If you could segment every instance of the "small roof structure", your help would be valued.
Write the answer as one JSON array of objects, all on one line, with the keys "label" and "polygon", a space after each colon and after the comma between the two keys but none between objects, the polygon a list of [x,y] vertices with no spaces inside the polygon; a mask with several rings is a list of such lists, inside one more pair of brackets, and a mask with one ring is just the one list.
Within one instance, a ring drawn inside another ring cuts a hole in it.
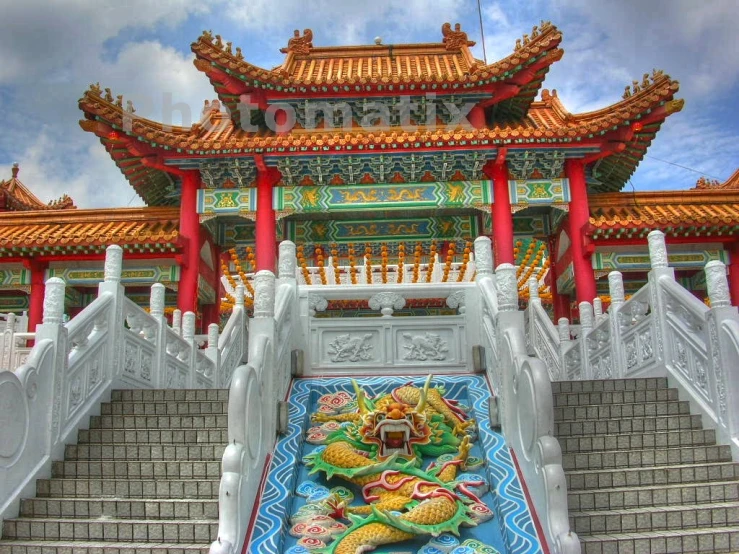
[{"label": "small roof structure", "polygon": [[37,197],[17,178],[20,170],[18,163],[14,163],[12,169],[12,175],[10,179],[4,181],[0,181],[0,211],[18,211],[41,210],[63,210],[76,209],[73,200],[65,194],[58,199],[45,204]]},{"label": "small roof structure", "polygon": [[179,251],[179,208],[132,208],[66,210],[58,212],[38,211],[4,214],[0,221],[0,258],[35,255],[103,254],[108,245],[118,244],[128,253],[171,253]]}]

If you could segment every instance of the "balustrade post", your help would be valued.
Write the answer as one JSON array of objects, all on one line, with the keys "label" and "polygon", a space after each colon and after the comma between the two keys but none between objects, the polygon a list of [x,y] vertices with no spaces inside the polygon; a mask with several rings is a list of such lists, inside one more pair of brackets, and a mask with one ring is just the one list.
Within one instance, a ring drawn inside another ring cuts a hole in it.
[{"label": "balustrade post", "polygon": [[196,316],[194,312],[188,311],[183,314],[182,327],[182,338],[187,344],[189,353],[187,362],[189,367],[187,381],[187,388],[194,388],[197,363],[196,357],[197,347],[194,339],[195,333]]},{"label": "balustrade post", "polygon": [[152,380],[154,386],[160,388],[164,388],[164,377],[166,369],[167,345],[167,333],[168,325],[164,315],[165,303],[165,288],[163,284],[159,283],[155,283],[150,290],[150,315],[157,321],[156,331],[156,335],[154,343],[155,347],[155,355]]},{"label": "balustrade post", "polygon": [[588,380],[593,378],[590,366],[587,338],[594,326],[594,315],[592,305],[588,302],[580,302],[578,306],[580,315],[580,335],[579,339],[581,351],[581,378]]},{"label": "balustrade post", "polygon": [[737,343],[731,340],[731,333],[723,326],[736,324],[734,330],[739,330],[739,312],[736,307],[731,305],[731,298],[725,265],[720,261],[710,261],[705,267],[707,289],[710,301],[710,310],[708,316],[708,343],[709,357],[712,371],[708,372],[712,379],[711,388],[712,403],[718,420],[719,441],[726,442],[732,439],[732,448],[736,456],[738,448],[735,441],[739,436],[739,352]]},{"label": "balustrade post", "polygon": [[568,375],[565,354],[570,348],[571,336],[570,322],[567,317],[559,317],[557,328],[559,336],[559,355],[561,372],[559,378],[562,379],[567,379]]},{"label": "balustrade post", "polygon": [[297,270],[296,249],[296,245],[291,241],[286,240],[281,242],[279,246],[278,275],[278,279],[290,279],[297,280]]},{"label": "balustrade post", "polygon": [[526,323],[527,323],[527,327],[526,331],[528,338],[527,342],[528,348],[528,354],[534,356],[536,355],[536,343],[537,339],[536,326],[536,318],[537,306],[541,307],[541,300],[539,296],[539,284],[537,278],[531,277],[527,282],[529,297],[528,305],[526,311],[528,315]]},{"label": "balustrade post", "polygon": [[652,230],[648,236],[648,240],[651,269],[648,275],[649,299],[652,317],[652,323],[657,344],[656,355],[658,364],[664,364],[666,359],[670,359],[669,353],[670,343],[662,338],[666,336],[668,326],[666,318],[667,308],[659,283],[664,278],[674,280],[674,269],[670,268],[668,262],[668,256],[664,232],[657,230]]},{"label": "balustrade post", "polygon": [[271,441],[276,434],[276,418],[277,402],[283,398],[277,398],[275,383],[280,382],[280,377],[275,373],[281,369],[275,367],[276,334],[275,329],[275,277],[271,272],[264,270],[256,273],[254,280],[254,316],[250,323],[250,338],[259,337],[265,337],[270,341],[266,344],[259,340],[250,340],[248,345],[249,351],[249,360],[262,359],[264,364],[259,377],[263,393],[262,400],[264,432],[264,440]]},{"label": "balustrade post", "polygon": [[493,265],[491,241],[488,237],[480,236],[474,240],[475,267],[478,277],[493,275]]},{"label": "balustrade post", "polygon": [[182,312],[178,307],[172,314],[172,330],[178,337],[182,336]]},{"label": "balustrade post", "polygon": [[65,292],[65,283],[61,278],[53,277],[46,281],[43,305],[43,312],[42,323],[36,327],[36,345],[47,339],[51,340],[54,346],[52,367],[54,374],[39,377],[45,379],[49,379],[54,383],[48,390],[52,391],[52,397],[47,399],[39,398],[38,405],[41,409],[48,410],[52,416],[48,419],[50,423],[50,432],[48,436],[47,452],[51,452],[60,453],[60,449],[55,447],[60,435],[63,415],[61,398],[66,385],[65,381],[68,374],[68,354],[69,350],[67,329],[63,323],[63,319]]},{"label": "balustrade post", "polygon": [[516,274],[516,267],[511,264],[505,263],[500,265],[496,269],[496,284],[499,308],[500,312],[513,311],[518,311],[518,286]]},{"label": "balustrade post", "polygon": [[219,337],[219,328],[218,324],[213,323],[208,326],[208,332],[207,336],[208,340],[207,347],[204,354],[213,362],[214,366],[213,380],[214,388],[219,388],[221,381],[220,370],[221,372],[221,360],[220,351],[218,347]]},{"label": "balustrade post", "polygon": [[121,278],[123,262],[123,249],[117,245],[107,246],[104,265],[104,281],[98,285],[98,297],[109,292],[113,297],[107,322],[108,332],[108,351],[110,358],[103,365],[103,375],[113,380],[122,373],[123,361],[124,324],[125,322],[124,307],[125,289],[121,283]]},{"label": "balustrade post", "polygon": [[620,312],[625,302],[624,288],[622,274],[617,271],[613,271],[608,274],[609,292],[611,302],[608,311],[610,318],[610,332],[611,338],[610,345],[611,357],[613,364],[613,377],[617,379],[625,377],[626,371],[626,361],[624,355],[624,345],[622,344],[620,318],[621,320]]},{"label": "balustrade post", "polygon": [[235,288],[234,295],[234,305],[233,312],[239,311],[244,328],[241,333],[240,331],[241,341],[240,349],[243,354],[240,363],[245,363],[248,359],[248,322],[245,309],[245,286],[240,284]]}]

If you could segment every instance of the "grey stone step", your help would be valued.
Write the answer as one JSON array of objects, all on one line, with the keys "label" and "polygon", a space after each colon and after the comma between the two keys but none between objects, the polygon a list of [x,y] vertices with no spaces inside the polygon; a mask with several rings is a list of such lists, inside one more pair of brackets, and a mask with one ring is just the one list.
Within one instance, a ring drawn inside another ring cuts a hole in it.
[{"label": "grey stone step", "polygon": [[573,436],[611,435],[637,433],[695,429],[702,429],[701,415],[680,415],[678,416],[645,417],[622,419],[598,420],[564,421],[555,423],[555,436],[561,439]]},{"label": "grey stone step", "polygon": [[658,389],[654,390],[617,391],[601,392],[559,393],[553,395],[554,407],[567,406],[582,406],[610,404],[640,404],[648,402],[658,402],[679,401],[678,389]]},{"label": "grey stone step", "polygon": [[583,511],[570,513],[571,528],[577,533],[588,535],[600,533],[614,534],[621,533],[644,532],[666,530],[682,530],[698,528],[723,527],[736,527],[739,523],[739,502],[692,506],[660,506],[658,510],[652,509],[636,509],[610,510],[606,513],[602,511]]},{"label": "grey stone step", "polygon": [[227,401],[229,396],[229,389],[181,389],[177,390],[165,389],[133,389],[129,390],[113,390],[111,393],[111,402],[152,402],[175,401],[181,402],[198,401]]},{"label": "grey stone step", "polygon": [[572,470],[585,470],[617,468],[629,468],[701,463],[727,462],[732,461],[730,447],[725,445],[716,445],[712,446],[695,446],[691,447],[612,451],[581,453],[569,453],[563,454],[563,467],[565,471]]},{"label": "grey stone step", "polygon": [[36,493],[38,498],[102,498],[106,497],[127,498],[158,498],[162,499],[175,498],[193,499],[198,498],[218,498],[220,479],[214,479],[68,479],[37,479]]},{"label": "grey stone step", "polygon": [[175,445],[137,444],[101,444],[67,445],[65,449],[65,461],[86,460],[161,460],[184,461],[189,460],[196,461],[200,460],[207,461],[220,460],[226,447],[224,443],[217,445]]},{"label": "grey stone step", "polygon": [[20,507],[20,518],[95,518],[151,520],[170,519],[186,520],[218,519],[218,499],[160,499],[152,498],[130,499],[70,498],[36,498],[32,499],[22,499]]},{"label": "grey stone step", "polygon": [[704,553],[739,553],[739,529],[735,526],[731,527],[703,528],[686,531],[667,531],[639,532],[620,535],[601,534],[597,535],[580,535],[580,541],[583,554],[623,554],[648,553],[653,554]]},{"label": "grey stone step", "polygon": [[620,419],[669,416],[690,415],[690,406],[688,401],[674,401],[670,402],[658,402],[631,404],[621,404],[594,406],[562,406],[554,408],[554,422],[592,420],[593,421],[602,421],[614,419]]},{"label": "grey stone step", "polygon": [[668,388],[668,383],[666,378],[639,378],[635,379],[590,380],[576,381],[558,381],[552,382],[552,390],[553,394],[560,393],[596,392],[605,391],[634,390],[649,390],[664,389]]},{"label": "grey stone step", "polygon": [[202,544],[191,544],[157,543],[145,544],[126,542],[52,541],[27,541],[17,540],[0,542],[0,554],[208,554],[210,546]]},{"label": "grey stone step", "polygon": [[175,444],[179,445],[194,444],[228,444],[228,431],[224,428],[181,429],[171,430],[145,429],[141,430],[111,429],[78,430],[78,444],[99,444],[104,443],[127,444]]},{"label": "grey stone step", "polygon": [[168,401],[166,402],[121,402],[105,403],[101,404],[101,415],[199,415],[222,414],[227,413],[228,409],[228,402],[224,401],[218,401],[214,402],[206,401],[192,401],[188,402],[174,401]]},{"label": "grey stone step", "polygon": [[207,544],[216,539],[218,524],[215,520],[172,520],[164,521],[104,519],[16,518],[3,521],[3,538],[13,540],[71,540],[115,542],[120,541],[166,543]]},{"label": "grey stone step", "polygon": [[220,479],[220,461],[60,461],[54,461],[52,465],[52,477],[61,478],[84,478],[141,479]]},{"label": "grey stone step", "polygon": [[173,416],[90,416],[90,429],[180,429],[227,428],[227,414],[215,415]]},{"label": "grey stone step", "polygon": [[588,490],[568,491],[568,506],[571,513],[580,511],[603,510],[611,510],[680,505],[696,508],[698,504],[739,502],[739,481],[717,481],[705,483],[687,483],[683,484],[602,489],[596,491]]},{"label": "grey stone step", "polygon": [[698,483],[714,481],[730,481],[735,479],[739,480],[739,464],[732,462],[668,466],[640,468],[596,470],[586,471],[570,471],[565,474],[568,491],[601,489],[616,487],[632,487],[689,483]]},{"label": "grey stone step", "polygon": [[559,439],[563,453],[577,453],[603,451],[628,450],[654,448],[664,448],[684,446],[712,445],[716,443],[715,430],[686,430],[651,433],[643,433],[578,437],[563,437]]}]

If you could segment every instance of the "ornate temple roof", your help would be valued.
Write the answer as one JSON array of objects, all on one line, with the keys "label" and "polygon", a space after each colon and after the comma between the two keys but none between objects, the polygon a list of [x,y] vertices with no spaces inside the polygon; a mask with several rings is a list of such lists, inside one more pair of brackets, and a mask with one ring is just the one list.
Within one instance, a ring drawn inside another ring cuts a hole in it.
[{"label": "ornate temple roof", "polygon": [[608,238],[613,239],[645,238],[651,230],[660,229],[670,236],[679,236],[702,237],[723,235],[728,236],[735,236],[739,234],[739,190],[693,190],[688,191],[648,192],[640,192],[632,194],[618,193],[595,194],[589,197],[591,215],[586,233],[594,239]]},{"label": "ornate temple roof", "polygon": [[300,97],[313,93],[328,95],[359,95],[384,91],[390,94],[413,91],[420,93],[435,91],[442,93],[484,90],[494,83],[512,80],[522,88],[514,95],[512,108],[520,115],[524,114],[537,93],[550,64],[561,58],[563,52],[558,47],[562,37],[560,31],[549,22],[543,22],[516,43],[514,51],[507,57],[490,64],[474,58],[468,48],[474,44],[458,24],[453,28],[448,22],[442,26],[442,41],[438,43],[406,44],[381,44],[356,46],[314,47],[313,32],[307,28],[302,35],[296,30],[287,47],[281,50],[286,56],[283,64],[270,70],[246,62],[240,48],[233,50],[231,42],[224,43],[220,36],[205,31],[192,46],[196,67],[207,74],[223,102],[235,113],[239,95],[260,91],[275,91],[286,97]]},{"label": "ornate temple roof", "polygon": [[75,209],[73,200],[65,194],[60,198],[45,204],[39,199],[18,179],[19,169],[19,165],[15,162],[12,169],[12,177],[8,180],[4,181],[0,181],[0,211],[18,211],[41,210],[60,210]]},{"label": "ornate temple roof", "polygon": [[[78,102],[87,119],[80,122],[83,129],[96,134],[139,195],[150,205],[176,204],[176,173],[178,168],[198,168],[198,160],[233,157],[253,166],[255,155],[278,158],[293,156],[400,155],[404,152],[474,150],[495,154],[495,147],[505,147],[512,151],[530,148],[581,149],[598,154],[588,158],[588,177],[592,192],[619,191],[638,165],[665,118],[682,107],[684,101],[673,98],[680,85],[658,70],[627,87],[622,100],[601,110],[574,115],[564,108],[555,91],[542,90],[541,101],[523,92],[532,86],[535,96],[553,55],[559,59],[561,34],[550,23],[523,40],[511,56],[488,66],[471,57],[466,35],[445,25],[445,43],[393,46],[392,61],[388,45],[314,48],[310,32],[292,39],[283,66],[270,70],[258,69],[244,61],[239,51],[206,33],[193,45],[198,64],[214,82],[221,100],[206,101],[201,120],[190,127],[169,127],[137,116],[131,104],[94,84]],[[297,127],[282,134],[269,130],[245,131],[222,110],[221,101],[232,102],[246,86],[250,94],[325,98],[343,87],[356,88],[355,98],[378,96],[372,87],[384,86],[390,95],[409,94],[412,85],[419,95],[430,90],[418,84],[428,78],[431,86],[461,87],[459,95],[471,88],[481,89],[516,82],[514,96],[503,102],[523,100],[518,106],[520,118],[505,117],[481,128],[461,124],[451,130],[444,124],[431,128],[419,124],[414,131],[395,127],[372,129],[360,127],[304,129]],[[513,75],[535,58],[538,70]],[[298,83],[298,78],[335,80],[321,84]],[[338,81],[344,77],[358,80],[355,85]],[[365,62],[373,53],[375,62]],[[470,76],[479,74],[479,80],[470,80]]]},{"label": "ornate temple roof", "polygon": [[43,211],[4,214],[0,221],[0,257],[65,254],[94,254],[103,253],[109,244],[118,244],[127,252],[171,253],[179,250],[179,210],[175,208],[115,208],[66,211],[51,213]]}]

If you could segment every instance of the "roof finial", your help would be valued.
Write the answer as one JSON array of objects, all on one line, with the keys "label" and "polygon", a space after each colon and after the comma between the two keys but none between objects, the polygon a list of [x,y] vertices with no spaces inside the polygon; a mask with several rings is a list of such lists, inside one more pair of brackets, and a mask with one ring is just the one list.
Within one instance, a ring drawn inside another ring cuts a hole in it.
[{"label": "roof finial", "polygon": [[455,24],[453,31],[451,24],[447,22],[442,25],[442,34],[444,38],[442,41],[445,45],[447,50],[456,50],[464,46],[473,46],[475,43],[469,40],[466,32],[462,31],[459,23]]},{"label": "roof finial", "polygon": [[294,30],[294,34],[292,38],[289,39],[287,47],[280,50],[283,53],[293,53],[297,55],[308,55],[313,47],[312,41],[313,33],[311,29],[305,29],[301,37],[299,30]]},{"label": "roof finial", "polygon": [[382,39],[380,36],[376,36],[374,40],[375,45],[379,45],[378,46],[382,44]]},{"label": "roof finial", "polygon": [[12,165],[12,176],[13,178],[17,178],[19,171],[19,164],[18,162],[14,162]]}]

